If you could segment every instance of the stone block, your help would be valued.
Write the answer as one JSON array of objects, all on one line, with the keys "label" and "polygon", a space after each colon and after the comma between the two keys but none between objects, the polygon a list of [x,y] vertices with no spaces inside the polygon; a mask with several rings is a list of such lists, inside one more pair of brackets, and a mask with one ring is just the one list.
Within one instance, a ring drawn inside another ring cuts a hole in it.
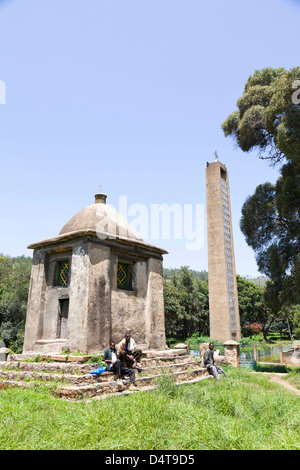
[{"label": "stone block", "polygon": [[67,360],[68,362],[72,362],[83,363],[88,361],[92,356],[90,355],[80,356],[70,355]]}]

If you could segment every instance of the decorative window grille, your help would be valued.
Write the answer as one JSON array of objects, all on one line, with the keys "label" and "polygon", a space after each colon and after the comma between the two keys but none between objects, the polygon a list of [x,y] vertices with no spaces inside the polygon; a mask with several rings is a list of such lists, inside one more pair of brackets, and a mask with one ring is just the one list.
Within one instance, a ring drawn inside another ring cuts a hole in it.
[{"label": "decorative window grille", "polygon": [[117,275],[117,287],[120,289],[131,290],[131,265],[123,262],[118,262]]},{"label": "decorative window grille", "polygon": [[58,261],[57,277],[57,281],[56,285],[61,287],[65,287],[68,286],[69,280],[69,260]]}]

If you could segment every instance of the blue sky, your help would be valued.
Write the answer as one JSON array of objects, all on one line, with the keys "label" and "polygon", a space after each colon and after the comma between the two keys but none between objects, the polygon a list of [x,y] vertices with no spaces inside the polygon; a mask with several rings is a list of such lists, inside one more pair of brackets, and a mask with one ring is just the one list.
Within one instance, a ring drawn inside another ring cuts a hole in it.
[{"label": "blue sky", "polygon": [[[57,235],[64,224],[79,210],[92,203],[100,184],[108,197],[108,202],[118,209],[119,196],[127,196],[128,206],[138,203],[150,208],[151,204],[176,204],[205,205],[205,169],[207,161],[213,161],[215,149],[229,171],[237,273],[244,275],[258,275],[254,253],[246,244],[239,227],[242,206],[246,198],[253,193],[257,185],[267,181],[276,182],[279,168],[271,168],[266,161],[259,160],[255,152],[245,154],[236,148],[231,138],[225,138],[220,125],[235,108],[247,79],[254,71],[268,66],[291,68],[299,65],[298,58],[300,2],[288,0],[218,0],[211,2],[196,0],[50,0],[0,0],[0,79],[6,83],[6,104],[0,104],[0,149],[1,171],[0,210],[0,252],[14,256],[33,253],[26,247],[31,243]],[[207,269],[206,226],[204,219],[203,228],[205,236],[203,248],[193,251],[185,249],[185,240],[147,240],[170,251],[163,261],[166,267],[179,267],[185,264],[196,270]]]}]

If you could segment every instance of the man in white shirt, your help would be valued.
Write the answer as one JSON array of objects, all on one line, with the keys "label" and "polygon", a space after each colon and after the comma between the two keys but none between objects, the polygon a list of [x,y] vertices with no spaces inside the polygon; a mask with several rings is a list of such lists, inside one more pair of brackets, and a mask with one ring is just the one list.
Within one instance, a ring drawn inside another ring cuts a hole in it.
[{"label": "man in white shirt", "polygon": [[118,357],[121,361],[123,365],[129,367],[137,369],[138,371],[142,370],[136,365],[140,360],[142,355],[142,351],[136,348],[136,344],[134,340],[131,336],[130,332],[126,332],[124,339],[118,344],[117,349]]},{"label": "man in white shirt", "polygon": [[123,366],[121,362],[117,357],[117,351],[115,347],[115,342],[110,340],[110,347],[105,350],[102,359],[107,365],[107,370],[113,372],[118,376],[117,383],[118,390],[123,390],[124,386],[122,380],[122,376],[129,376],[131,384],[135,386],[135,371],[131,368]]}]

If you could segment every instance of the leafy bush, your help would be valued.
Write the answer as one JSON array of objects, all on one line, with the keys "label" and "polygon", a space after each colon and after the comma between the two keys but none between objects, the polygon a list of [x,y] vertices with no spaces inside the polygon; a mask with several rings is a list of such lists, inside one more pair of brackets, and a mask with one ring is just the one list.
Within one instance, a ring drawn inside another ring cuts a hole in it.
[{"label": "leafy bush", "polygon": [[9,348],[16,353],[21,353],[23,348],[24,332],[27,304],[30,275],[32,260],[24,256],[13,258],[6,256],[0,255],[0,336]]}]

